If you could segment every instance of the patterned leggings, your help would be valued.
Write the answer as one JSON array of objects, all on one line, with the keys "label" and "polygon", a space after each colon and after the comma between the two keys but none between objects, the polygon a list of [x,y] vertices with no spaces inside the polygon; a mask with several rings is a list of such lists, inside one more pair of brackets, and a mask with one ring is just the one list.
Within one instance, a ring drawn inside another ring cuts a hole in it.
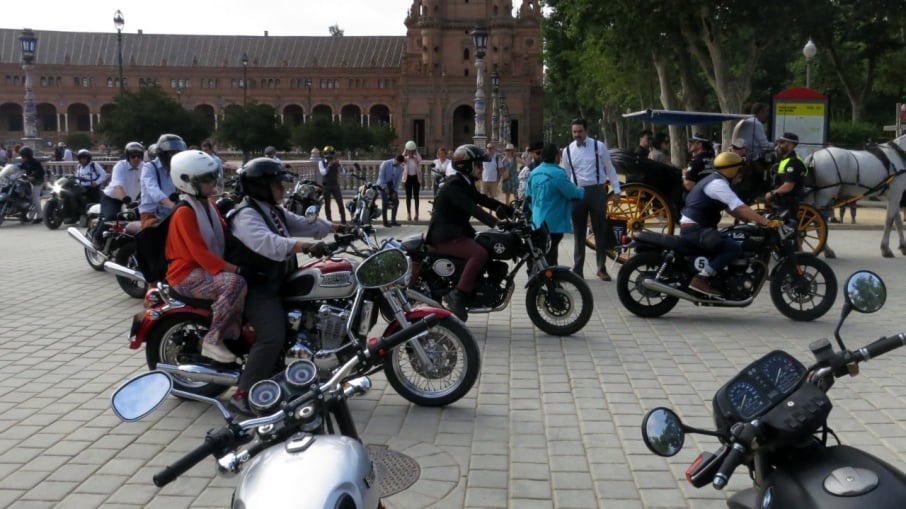
[{"label": "patterned leggings", "polygon": [[208,344],[215,344],[222,343],[225,338],[233,339],[239,337],[244,305],[247,291],[247,287],[245,279],[235,273],[221,272],[213,276],[201,268],[195,268],[181,283],[172,286],[177,292],[193,298],[213,300],[211,326],[203,341]]}]

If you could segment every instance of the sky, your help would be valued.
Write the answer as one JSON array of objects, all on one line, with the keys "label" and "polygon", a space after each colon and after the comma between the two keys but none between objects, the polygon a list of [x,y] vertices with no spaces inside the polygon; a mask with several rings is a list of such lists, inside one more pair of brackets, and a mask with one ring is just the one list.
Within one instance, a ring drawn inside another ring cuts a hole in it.
[{"label": "sky", "polygon": [[386,35],[406,35],[404,21],[413,0],[181,0],[154,0],[138,2],[99,0],[26,0],[22,5],[28,7],[4,9],[0,19],[0,27],[11,29],[31,28],[37,30],[100,32],[115,32],[113,18],[117,9],[122,10],[125,22],[123,33],[136,33],[140,29],[147,34],[261,35],[266,31],[275,36],[312,35],[328,36],[330,26],[338,24],[347,36]]}]

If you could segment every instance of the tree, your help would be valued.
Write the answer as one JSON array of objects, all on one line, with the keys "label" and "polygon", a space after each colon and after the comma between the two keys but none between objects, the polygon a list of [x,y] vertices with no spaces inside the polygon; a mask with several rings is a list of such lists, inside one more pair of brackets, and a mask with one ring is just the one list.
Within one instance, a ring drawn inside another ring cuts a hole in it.
[{"label": "tree", "polygon": [[153,143],[164,133],[172,133],[181,136],[189,145],[198,144],[211,135],[211,130],[203,114],[186,110],[157,86],[139,88],[135,91],[125,90],[122,96],[114,99],[115,107],[113,111],[105,116],[96,129],[108,145],[115,147],[124,147],[129,141],[139,141],[146,145]]},{"label": "tree", "polygon": [[225,108],[224,117],[217,132],[217,138],[222,143],[236,147],[243,152],[243,159],[247,160],[250,153],[261,154],[266,146],[273,146],[278,150],[283,151],[290,148],[290,131],[288,127],[279,123],[277,119],[276,110],[270,105],[251,102],[244,106],[234,105]]}]

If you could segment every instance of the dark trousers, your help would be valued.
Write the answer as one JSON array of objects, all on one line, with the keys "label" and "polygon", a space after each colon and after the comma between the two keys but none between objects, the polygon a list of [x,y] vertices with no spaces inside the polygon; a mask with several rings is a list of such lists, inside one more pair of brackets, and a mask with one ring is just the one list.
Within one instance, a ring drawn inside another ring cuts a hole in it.
[{"label": "dark trousers", "polygon": [[550,244],[550,248],[547,253],[545,258],[549,266],[556,266],[558,261],[558,247],[564,235],[563,233],[551,233],[549,235],[551,243]]},{"label": "dark trousers", "polygon": [[483,268],[488,258],[488,252],[473,239],[466,237],[459,238],[440,243],[433,246],[437,253],[462,258],[467,260],[465,267],[457,283],[456,288],[463,293],[471,293],[474,289],[475,283]]},{"label": "dark trousers", "polygon": [[382,201],[382,206],[383,222],[388,225],[388,209],[390,209],[391,215],[391,222],[396,222],[397,213],[399,202],[398,194],[396,192],[388,193],[385,191],[381,191]]},{"label": "dark trousers", "polygon": [[331,202],[335,200],[338,206],[342,223],[345,224],[346,222],[345,210],[343,204],[342,197],[342,193],[339,186],[323,186],[323,188],[325,199],[324,207],[327,220],[332,222]]},{"label": "dark trousers", "polygon": [[411,216],[411,203],[413,196],[415,200],[415,215],[418,216],[419,210],[419,199],[420,185],[416,176],[412,176],[406,180],[404,184],[406,196],[406,202],[407,214]]},{"label": "dark trousers", "polygon": [[606,219],[608,196],[604,185],[584,186],[585,193],[582,200],[573,201],[571,221],[574,233],[574,260],[573,271],[579,275],[584,276],[585,249],[586,250],[585,240],[590,215],[592,231],[594,235],[596,250],[596,271],[604,270],[606,261],[605,251],[615,246],[614,238],[609,232],[611,227]]},{"label": "dark trousers", "polygon": [[105,221],[111,221],[116,220],[121,209],[122,205],[122,201],[110,197],[103,193],[100,198],[101,214],[101,218],[99,218],[96,226],[92,235],[96,244],[100,245],[103,240],[103,233],[106,229]]},{"label": "dark trousers", "polygon": [[286,315],[279,294],[274,285],[267,285],[255,287],[248,287],[244,313],[255,330],[256,340],[249,353],[246,365],[240,378],[238,390],[246,393],[256,383],[273,375],[285,342],[286,328]]},{"label": "dark trousers", "polygon": [[[85,196],[88,203],[99,203],[101,199],[102,192],[100,187],[92,187],[88,186],[84,187],[85,191]],[[86,212],[85,210],[81,210],[77,212],[80,214]]]},{"label": "dark trousers", "polygon": [[703,245],[702,238],[711,238],[708,236],[720,235],[721,239],[717,247],[709,250],[715,255],[709,259],[709,265],[715,273],[727,266],[734,260],[740,257],[744,251],[739,243],[727,236],[718,232],[715,228],[709,228],[697,225],[687,228],[682,228],[680,232],[681,238],[688,240],[699,245],[708,250],[709,246]]}]

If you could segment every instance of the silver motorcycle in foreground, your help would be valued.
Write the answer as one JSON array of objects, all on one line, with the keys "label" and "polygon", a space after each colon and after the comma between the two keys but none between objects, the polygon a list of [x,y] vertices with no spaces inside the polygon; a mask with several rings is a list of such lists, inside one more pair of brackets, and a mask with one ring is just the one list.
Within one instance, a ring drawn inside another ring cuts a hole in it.
[{"label": "silver motorcycle in foreground", "polygon": [[[716,452],[700,454],[686,472],[686,479],[697,488],[710,484],[717,489],[723,489],[738,466],[746,465],[753,485],[738,492],[726,500],[730,509],[885,509],[902,508],[906,502],[906,474],[864,450],[842,444],[827,422],[833,405],[827,394],[837,378],[859,375],[859,364],[906,345],[906,332],[881,338],[857,350],[847,350],[838,333],[849,311],[874,312],[881,308],[886,298],[886,290],[878,275],[863,270],[852,275],[846,283],[846,301],[835,334],[840,350],[835,352],[828,339],[820,339],[809,346],[817,362],[807,368],[787,352],[776,350],[751,363],[717,391],[713,399],[715,431],[698,429],[685,425],[671,409],[655,408],[645,416],[642,426],[643,439],[650,450],[659,456],[673,456],[682,449],[685,433],[696,433],[715,437],[723,444]],[[837,444],[827,443],[830,435]]]},{"label": "silver motorcycle in foreground", "polygon": [[382,507],[380,500],[380,483],[375,466],[359,437],[347,404],[347,398],[367,393],[371,386],[370,378],[357,375],[359,363],[377,363],[398,345],[423,336],[438,320],[437,315],[430,315],[391,335],[380,339],[373,338],[342,365],[332,371],[328,381],[318,384],[318,367],[310,360],[296,360],[281,373],[254,385],[249,392],[249,404],[259,417],[238,423],[219,400],[173,389],[173,381],[166,372],[153,371],[142,374],[123,384],[112,396],[112,408],[118,417],[127,422],[140,419],[155,410],[170,394],[215,405],[227,421],[223,427],[208,432],[203,444],[153,476],[154,485],[163,487],[209,456],[215,456],[218,474],[227,477],[239,475],[231,507],[238,509],[268,508],[369,509]]}]

